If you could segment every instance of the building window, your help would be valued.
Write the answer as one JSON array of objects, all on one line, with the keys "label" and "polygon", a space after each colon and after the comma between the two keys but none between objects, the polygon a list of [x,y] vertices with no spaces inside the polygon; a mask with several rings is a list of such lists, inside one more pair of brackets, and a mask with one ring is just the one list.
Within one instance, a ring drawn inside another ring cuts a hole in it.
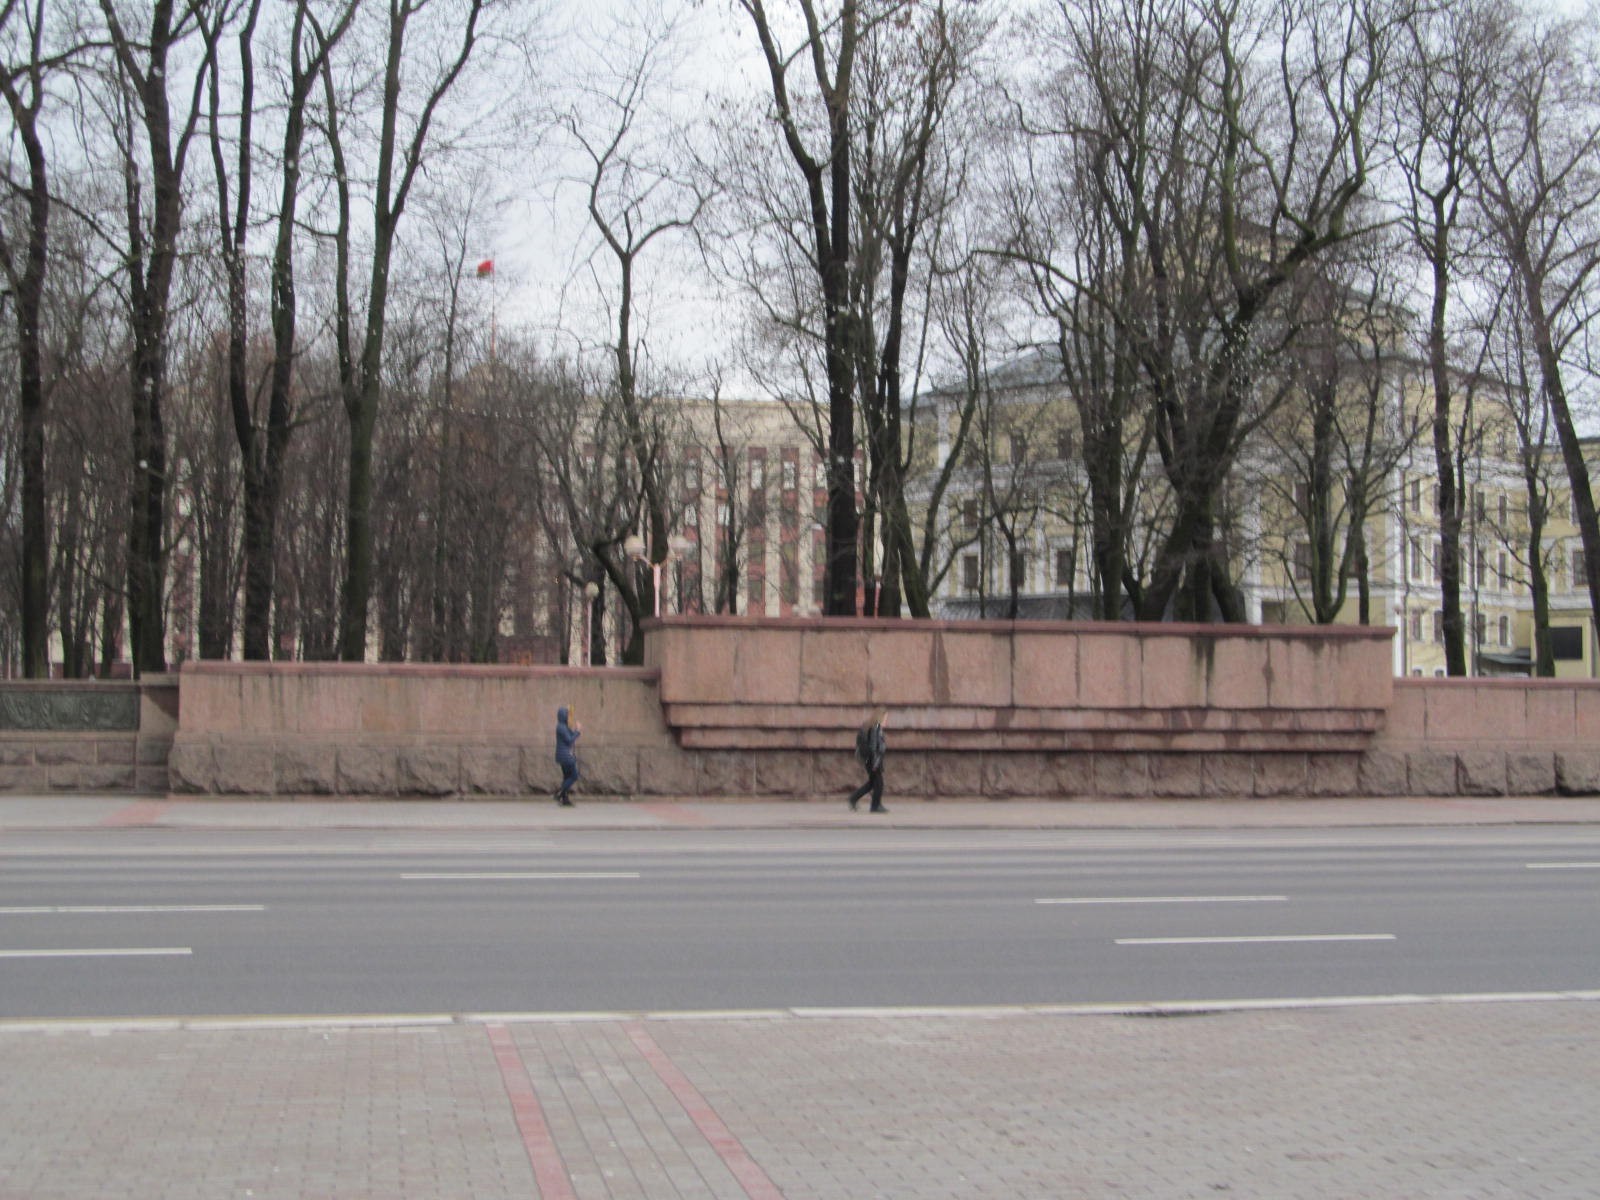
[{"label": "building window", "polygon": [[759,490],[765,486],[765,455],[752,449],[749,459],[749,485],[752,491]]},{"label": "building window", "polygon": [[1410,640],[1414,642],[1421,642],[1423,637],[1423,615],[1421,610],[1413,610],[1409,616]]},{"label": "building window", "polygon": [[1442,645],[1444,641],[1444,633],[1443,612],[1435,610],[1432,614],[1432,639],[1434,643]]},{"label": "building window", "polygon": [[1057,458],[1064,461],[1072,459],[1076,452],[1074,432],[1068,428],[1060,428],[1057,433]]},{"label": "building window", "polygon": [[976,499],[966,499],[962,505],[962,517],[963,527],[970,532],[978,527],[978,503]]},{"label": "building window", "polygon": [[1025,435],[1020,433],[1013,433],[1010,437],[1010,462],[1014,465],[1020,465],[1026,461],[1027,453],[1027,439]]},{"label": "building window", "polygon": [[795,491],[798,486],[798,464],[795,460],[786,458],[782,463],[782,486],[785,491]]},{"label": "building window", "polygon": [[1479,586],[1483,586],[1487,580],[1487,562],[1485,549],[1481,546],[1476,549],[1474,568],[1474,583]]},{"label": "building window", "polygon": [[979,589],[979,561],[977,555],[964,555],[962,561],[962,581],[963,591],[967,594],[976,594]]},{"label": "building window", "polygon": [[1476,520],[1481,523],[1486,520],[1486,507],[1485,498],[1483,492],[1478,489],[1474,489],[1474,508]]},{"label": "building window", "polygon": [[1433,582],[1439,582],[1441,577],[1441,566],[1443,557],[1442,542],[1436,541],[1433,546],[1433,561],[1432,578]]},{"label": "building window", "polygon": [[1070,588],[1073,582],[1074,562],[1074,553],[1072,548],[1058,548],[1055,553],[1055,584],[1057,588]]},{"label": "building window", "polygon": [[1499,526],[1503,529],[1506,527],[1508,520],[1508,498],[1503,494],[1497,498],[1497,517]]},{"label": "building window", "polygon": [[691,503],[684,509],[683,522],[686,528],[693,529],[698,528],[699,518],[698,505]]},{"label": "building window", "polygon": [[1017,580],[1018,591],[1024,592],[1029,591],[1030,572],[1029,555],[1025,552],[1019,551],[1012,554],[1010,558],[1011,578]]},{"label": "building window", "polygon": [[1497,580],[1501,590],[1505,590],[1509,587],[1508,560],[1506,552],[1502,551],[1498,553],[1497,564]]},{"label": "building window", "polygon": [[791,607],[798,603],[799,581],[798,557],[796,547],[792,544],[784,546],[780,553],[780,603]]},{"label": "building window", "polygon": [[1308,482],[1303,481],[1296,481],[1293,488],[1294,504],[1297,511],[1302,514],[1308,513],[1310,509],[1310,496]]},{"label": "building window", "polygon": [[766,610],[765,565],[759,558],[752,558],[747,569],[747,584],[748,588],[747,609],[752,615],[764,615]]},{"label": "building window", "polygon": [[1571,577],[1573,590],[1581,590],[1587,587],[1586,564],[1583,548],[1576,548],[1571,551]]},{"label": "building window", "polygon": [[1487,619],[1486,614],[1480,612],[1475,614],[1474,621],[1474,635],[1476,644],[1480,646],[1485,645],[1487,633]]},{"label": "building window", "polygon": [[1498,617],[1497,625],[1498,637],[1498,644],[1503,647],[1510,646],[1509,618],[1505,616]]},{"label": "building window", "polygon": [[1295,542],[1294,547],[1294,578],[1303,581],[1308,581],[1311,577],[1311,542]]},{"label": "building window", "polygon": [[1411,537],[1411,564],[1410,577],[1414,580],[1422,580],[1424,573],[1424,557],[1421,539],[1417,537]]},{"label": "building window", "polygon": [[697,494],[700,488],[700,465],[698,460],[690,460],[683,463],[683,486],[686,493],[691,496]]},{"label": "building window", "polygon": [[1422,507],[1422,484],[1420,479],[1413,479],[1411,482],[1411,508],[1413,512],[1420,512]]}]

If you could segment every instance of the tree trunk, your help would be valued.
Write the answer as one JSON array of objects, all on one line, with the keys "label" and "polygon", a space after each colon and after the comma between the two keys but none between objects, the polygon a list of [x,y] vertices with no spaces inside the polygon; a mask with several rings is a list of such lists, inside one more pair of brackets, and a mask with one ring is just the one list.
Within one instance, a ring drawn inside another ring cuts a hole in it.
[{"label": "tree trunk", "polygon": [[49,626],[48,570],[49,552],[46,506],[44,435],[45,395],[43,371],[42,324],[50,206],[48,165],[36,124],[44,88],[36,69],[31,81],[32,96],[25,102],[10,78],[2,82],[3,90],[28,162],[26,247],[20,272],[16,271],[7,245],[7,271],[16,309],[22,524],[21,587],[21,668],[25,678],[46,678],[49,674],[48,642]]}]

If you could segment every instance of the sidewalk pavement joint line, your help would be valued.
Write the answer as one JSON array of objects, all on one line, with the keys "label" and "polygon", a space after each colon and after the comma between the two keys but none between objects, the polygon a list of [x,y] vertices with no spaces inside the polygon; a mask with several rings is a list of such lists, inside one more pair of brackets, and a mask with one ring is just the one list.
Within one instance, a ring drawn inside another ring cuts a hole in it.
[{"label": "sidewalk pavement joint line", "polygon": [[627,1025],[628,1036],[658,1077],[666,1086],[751,1200],[784,1200],[782,1192],[729,1129],[702,1094],[655,1041],[643,1024],[632,1022]]},{"label": "sidewalk pavement joint line", "polygon": [[1222,944],[1279,943],[1381,941],[1396,941],[1398,936],[1392,934],[1329,934],[1325,935],[1272,935],[1130,938],[1115,939],[1117,945],[1199,945]]},{"label": "sidewalk pavement joint line", "polygon": [[151,947],[147,948],[100,948],[0,950],[0,958],[13,959],[36,958],[66,958],[81,957],[90,958],[113,957],[169,957],[192,956],[192,947]]},{"label": "sidewalk pavement joint line", "polygon": [[265,904],[217,904],[213,905],[120,905],[36,906],[0,907],[0,916],[27,915],[82,915],[86,914],[107,915],[136,914],[251,912],[265,911]]},{"label": "sidewalk pavement joint line", "polygon": [[512,1034],[503,1024],[488,1024],[485,1028],[534,1177],[540,1200],[576,1200],[576,1194],[568,1171],[553,1138],[525,1062]]},{"label": "sidewalk pavement joint line", "polygon": [[1526,864],[1527,869],[1537,870],[1542,869],[1554,870],[1559,869],[1600,869],[1600,862],[1543,862],[1539,863],[1530,863]]},{"label": "sidewalk pavement joint line", "polygon": [[1258,902],[1284,902],[1289,898],[1285,895],[1236,895],[1232,896],[1155,896],[1133,897],[1039,898],[1034,903],[1042,905],[1093,905],[1138,904],[1231,903]]},{"label": "sidewalk pavement joint line", "polygon": [[406,873],[401,875],[401,880],[416,881],[532,880],[601,880],[640,879],[640,873],[636,872],[436,872],[432,873]]}]

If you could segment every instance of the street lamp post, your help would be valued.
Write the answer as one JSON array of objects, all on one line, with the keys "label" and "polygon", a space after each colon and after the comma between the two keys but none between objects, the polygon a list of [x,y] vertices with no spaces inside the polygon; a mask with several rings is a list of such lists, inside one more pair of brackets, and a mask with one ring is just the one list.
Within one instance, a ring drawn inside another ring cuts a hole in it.
[{"label": "street lamp post", "polygon": [[[666,562],[682,557],[694,545],[687,538],[676,536],[670,538],[661,560],[648,562],[652,572],[653,592],[653,615],[658,619],[662,612],[661,589],[662,569]],[[645,540],[637,535],[630,535],[623,543],[624,553],[636,562],[645,563],[648,559]]]},{"label": "street lamp post", "polygon": [[583,610],[582,641],[583,665],[587,666],[591,665],[591,644],[594,603],[599,593],[599,585],[592,580],[585,583],[582,590],[585,601]]}]

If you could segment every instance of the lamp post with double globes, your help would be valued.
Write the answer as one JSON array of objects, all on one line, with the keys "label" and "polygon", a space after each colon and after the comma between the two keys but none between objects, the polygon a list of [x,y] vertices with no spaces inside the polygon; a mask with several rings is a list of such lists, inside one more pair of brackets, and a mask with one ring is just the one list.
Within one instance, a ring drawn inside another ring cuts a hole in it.
[{"label": "lamp post with double globes", "polygon": [[[662,612],[661,589],[662,569],[666,562],[683,557],[693,545],[686,537],[674,536],[669,541],[662,558],[658,561],[649,562],[652,573],[653,593],[653,615],[658,619]],[[631,559],[642,564],[648,561],[645,539],[637,535],[630,535],[623,543],[624,554]]]}]

